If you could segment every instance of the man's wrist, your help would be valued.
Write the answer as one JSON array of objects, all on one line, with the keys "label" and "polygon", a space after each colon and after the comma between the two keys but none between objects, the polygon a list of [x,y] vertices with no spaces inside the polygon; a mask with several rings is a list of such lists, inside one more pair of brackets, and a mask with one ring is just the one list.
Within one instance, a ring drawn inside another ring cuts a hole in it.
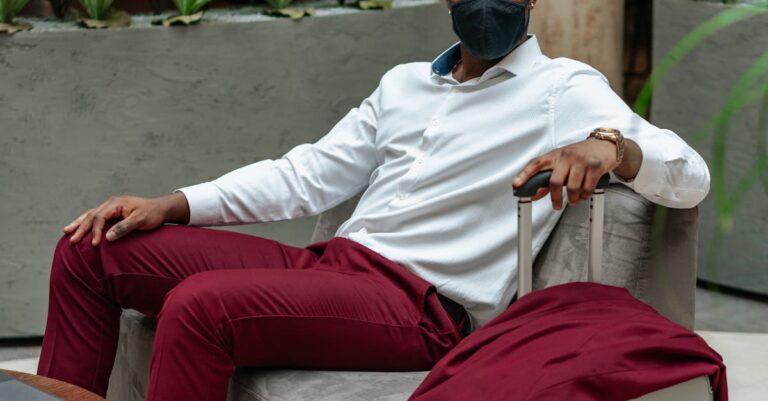
[{"label": "man's wrist", "polygon": [[625,149],[624,137],[619,130],[611,128],[597,128],[591,132],[588,137],[603,141],[610,142],[614,144],[616,152],[615,165],[617,166],[621,165],[624,157]]},{"label": "man's wrist", "polygon": [[599,151],[602,160],[605,160],[605,165],[609,171],[611,171],[619,167],[617,160],[618,150],[615,144],[609,141],[602,140],[592,137],[588,137],[585,141],[593,144],[593,146],[598,147],[602,150]]},{"label": "man's wrist", "polygon": [[641,149],[637,143],[630,139],[624,138],[625,149],[624,156],[622,163],[617,166],[613,169],[613,172],[617,177],[626,182],[630,182],[635,179],[641,167],[643,159],[643,154]]},{"label": "man's wrist", "polygon": [[180,190],[171,194],[158,198],[161,206],[162,214],[164,223],[184,224],[188,224],[190,219],[190,209],[185,195]]}]

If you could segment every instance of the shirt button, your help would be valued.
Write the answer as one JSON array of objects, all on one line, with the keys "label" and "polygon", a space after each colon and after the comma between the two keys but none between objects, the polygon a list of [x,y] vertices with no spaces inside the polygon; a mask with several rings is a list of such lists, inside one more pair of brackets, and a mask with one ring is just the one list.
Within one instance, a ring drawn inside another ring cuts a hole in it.
[{"label": "shirt button", "polygon": [[433,118],[431,121],[431,125],[434,127],[438,127],[440,124],[438,119],[437,118]]}]

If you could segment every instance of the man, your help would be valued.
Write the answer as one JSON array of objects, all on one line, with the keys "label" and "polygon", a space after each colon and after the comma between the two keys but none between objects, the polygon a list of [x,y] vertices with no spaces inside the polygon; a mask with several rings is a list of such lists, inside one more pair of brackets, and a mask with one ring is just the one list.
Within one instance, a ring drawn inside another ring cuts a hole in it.
[{"label": "man", "polygon": [[[552,60],[542,55],[535,37],[526,35],[533,0],[462,0],[449,4],[456,33],[461,41],[432,62],[401,65],[386,73],[374,93],[315,144],[298,145],[279,160],[265,160],[237,170],[211,182],[189,187],[159,198],[116,197],[85,213],[66,227],[53,259],[49,315],[38,373],[72,382],[103,395],[114,359],[121,308],[133,308],[158,319],[147,400],[224,400],[230,376],[237,365],[326,369],[427,370],[465,335],[504,311],[516,292],[516,206],[512,190],[541,170],[554,170],[550,188],[537,194],[537,199],[551,193],[551,202],[537,202],[534,207],[535,250],[539,249],[558,220],[566,196],[570,204],[589,198],[600,176],[608,172],[650,200],[670,207],[691,208],[708,193],[709,176],[703,159],[672,132],[656,128],[632,113],[595,69],[568,59]],[[265,222],[319,214],[367,188],[356,210],[332,240],[303,249],[235,233],[164,224],[203,226]],[[589,137],[596,126],[606,128]]]}]

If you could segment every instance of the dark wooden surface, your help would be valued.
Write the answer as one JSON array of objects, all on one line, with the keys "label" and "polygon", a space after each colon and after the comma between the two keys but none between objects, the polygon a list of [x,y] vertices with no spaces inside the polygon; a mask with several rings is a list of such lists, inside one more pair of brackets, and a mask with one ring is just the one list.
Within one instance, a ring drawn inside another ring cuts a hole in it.
[{"label": "dark wooden surface", "polygon": [[45,377],[31,374],[8,370],[0,369],[2,372],[12,376],[20,381],[67,401],[105,401],[104,398],[71,384]]}]

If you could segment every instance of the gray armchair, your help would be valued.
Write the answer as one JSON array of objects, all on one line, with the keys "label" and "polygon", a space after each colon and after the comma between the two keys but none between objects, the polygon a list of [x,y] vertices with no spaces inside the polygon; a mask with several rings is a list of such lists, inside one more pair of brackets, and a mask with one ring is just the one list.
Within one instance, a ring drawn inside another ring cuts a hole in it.
[{"label": "gray armchair", "polygon": [[[634,295],[677,323],[692,328],[694,320],[694,298],[696,278],[698,209],[666,209],[653,204],[621,185],[613,185],[607,190],[604,238],[604,283],[626,287]],[[360,400],[405,401],[428,372],[346,372],[291,370],[269,370],[239,367],[230,383],[229,401],[291,401],[306,400],[343,401]],[[579,206],[567,209],[536,260],[534,267],[534,287],[541,288],[586,278],[588,231],[588,204],[583,201]],[[107,398],[112,401],[142,401],[146,392],[155,321],[131,310],[125,310],[122,317],[119,346]],[[320,216],[313,237],[315,242],[331,237],[339,226],[353,211],[359,198],[355,198]],[[687,399],[667,393],[662,399]],[[703,383],[686,383],[703,390]]]}]

